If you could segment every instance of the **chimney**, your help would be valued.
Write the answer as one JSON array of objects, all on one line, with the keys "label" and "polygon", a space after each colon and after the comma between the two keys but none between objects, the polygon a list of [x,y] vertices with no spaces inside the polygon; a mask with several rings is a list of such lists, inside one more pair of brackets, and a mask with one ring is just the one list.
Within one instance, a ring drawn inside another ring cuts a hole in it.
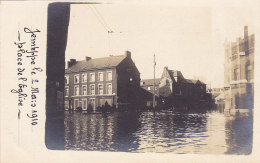
[{"label": "chimney", "polygon": [[74,65],[76,64],[76,59],[70,59],[70,61],[68,61],[68,68],[69,68]]},{"label": "chimney", "polygon": [[125,56],[129,58],[131,58],[131,52],[127,50],[126,52],[125,50]]},{"label": "chimney", "polygon": [[86,56],[85,59],[87,61],[91,60],[93,58]]},{"label": "chimney", "polygon": [[244,26],[244,39],[247,40],[248,40],[248,26]]}]

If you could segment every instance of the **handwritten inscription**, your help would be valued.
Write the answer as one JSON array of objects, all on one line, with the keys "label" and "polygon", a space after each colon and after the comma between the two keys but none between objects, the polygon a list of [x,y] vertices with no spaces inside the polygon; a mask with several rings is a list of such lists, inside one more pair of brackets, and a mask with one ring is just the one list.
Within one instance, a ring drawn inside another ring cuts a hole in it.
[{"label": "handwritten inscription", "polygon": [[[37,29],[33,30],[26,27],[23,30],[25,37],[25,39],[30,41],[21,41],[21,34],[19,30],[17,40],[14,44],[16,46],[17,50],[17,61],[16,59],[17,65],[18,86],[17,89],[13,89],[12,88],[11,93],[17,94],[18,100],[18,118],[20,119],[20,115],[22,111],[25,111],[30,113],[26,113],[27,117],[31,119],[31,125],[37,125],[38,123],[38,109],[37,111],[38,105],[38,101],[37,99],[40,92],[39,84],[40,82],[38,78],[37,74],[43,72],[42,68],[38,67],[37,64],[37,59],[40,47],[37,44],[37,35],[41,31]],[[30,101],[30,110],[26,109],[24,104],[26,100]],[[29,62],[31,66],[25,65],[24,63],[26,59],[29,59]],[[26,71],[30,71],[29,75],[27,75]]]}]

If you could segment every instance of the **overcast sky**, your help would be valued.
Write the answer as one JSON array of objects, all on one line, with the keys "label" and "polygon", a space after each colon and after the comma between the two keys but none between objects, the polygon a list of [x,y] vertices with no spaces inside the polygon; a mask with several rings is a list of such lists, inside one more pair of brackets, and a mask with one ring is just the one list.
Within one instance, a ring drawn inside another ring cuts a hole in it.
[{"label": "overcast sky", "polygon": [[[224,71],[223,67],[224,61],[224,49],[223,44],[225,39],[233,41],[238,37],[243,37],[243,31],[244,25],[249,25],[249,35],[255,32],[256,10],[247,6],[224,6],[186,6],[142,4],[96,4],[94,5],[71,5],[71,12],[67,47],[66,52],[66,61],[72,58],[79,60],[83,60],[85,56],[89,56],[93,58],[105,57],[111,55],[118,55],[122,54],[127,50],[132,51],[132,58],[140,72],[142,79],[153,78],[153,54],[156,54],[156,77],[161,77],[164,65],[169,67],[167,68],[181,71],[185,78],[198,78],[214,87],[223,87]],[[108,34],[108,30],[112,30],[113,33]]]}]

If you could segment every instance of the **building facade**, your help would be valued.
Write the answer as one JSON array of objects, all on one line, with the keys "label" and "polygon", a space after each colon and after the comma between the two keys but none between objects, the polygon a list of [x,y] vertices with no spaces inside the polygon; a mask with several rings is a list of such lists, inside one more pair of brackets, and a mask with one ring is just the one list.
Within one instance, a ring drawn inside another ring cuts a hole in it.
[{"label": "building facade", "polygon": [[188,104],[197,103],[207,97],[206,88],[206,84],[205,84],[199,80],[197,80],[185,79],[181,72],[176,70],[169,70],[168,67],[164,67],[163,73],[161,79],[160,78],[159,91],[160,97],[162,97],[164,101],[167,106],[179,106],[184,104]]},{"label": "building facade", "polygon": [[224,45],[225,50],[224,73],[224,82],[225,92],[224,90],[225,98],[225,111],[241,111],[251,109],[253,108],[254,86],[254,45],[255,39],[254,34],[248,35],[248,28],[246,25],[244,28],[244,37],[242,38],[239,37],[235,42],[226,41]]},{"label": "building facade", "polygon": [[158,77],[157,79],[153,80],[155,79],[142,79],[140,85],[141,89],[142,87],[143,93],[143,99],[145,103],[146,106],[148,107],[152,107],[153,105],[153,94],[155,94],[155,106],[156,106],[160,103],[159,94],[159,86],[160,80]]},{"label": "building facade", "polygon": [[131,58],[131,54],[128,50],[124,55],[114,56],[108,56],[110,57],[92,59],[89,57],[82,61],[76,61],[75,59],[71,59],[68,63],[68,67],[65,71],[65,88],[64,92],[65,102],[65,110],[76,110],[80,109],[85,110],[91,110],[95,111],[99,107],[107,105],[111,106],[116,108],[124,106],[134,105],[139,103],[137,92],[136,90],[140,88],[140,74],[134,63]]}]

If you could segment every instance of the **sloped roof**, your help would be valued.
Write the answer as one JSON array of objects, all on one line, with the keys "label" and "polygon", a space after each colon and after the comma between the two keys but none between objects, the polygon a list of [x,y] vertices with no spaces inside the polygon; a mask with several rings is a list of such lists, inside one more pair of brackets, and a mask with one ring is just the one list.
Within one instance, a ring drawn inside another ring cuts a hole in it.
[{"label": "sloped roof", "polygon": [[120,55],[116,56],[112,56],[101,58],[91,59],[87,61],[85,60],[81,61],[77,61],[74,65],[67,69],[65,69],[65,73],[74,72],[82,71],[91,69],[104,68],[115,67],[119,65],[127,56],[125,55]]},{"label": "sloped roof", "polygon": [[[143,84],[142,86],[149,85],[153,85],[154,80],[152,79],[143,79],[140,81],[144,83]],[[155,81],[155,85],[159,85],[160,81],[160,78],[156,78]]]},{"label": "sloped roof", "polygon": [[175,78],[173,77],[178,77],[178,80],[183,83],[198,84],[204,85],[206,83],[201,82],[203,81],[190,79],[185,79],[181,72],[182,71],[174,70],[168,70],[168,72],[172,80]]},{"label": "sloped roof", "polygon": [[172,70],[168,70],[169,74],[172,79],[175,77],[177,77],[184,78],[181,72],[182,71]]},{"label": "sloped roof", "polygon": [[185,80],[186,83],[196,84],[198,80],[186,79]]},{"label": "sloped roof", "polygon": [[199,80],[198,80],[196,84],[206,85],[205,84],[205,83]]}]

